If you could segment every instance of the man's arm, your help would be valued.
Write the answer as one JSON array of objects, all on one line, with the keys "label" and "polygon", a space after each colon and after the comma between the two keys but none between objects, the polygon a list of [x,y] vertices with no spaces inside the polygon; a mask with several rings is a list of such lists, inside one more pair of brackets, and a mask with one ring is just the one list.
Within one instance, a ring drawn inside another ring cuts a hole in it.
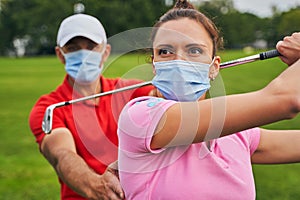
[{"label": "man's arm", "polygon": [[124,195],[121,186],[117,177],[112,173],[108,170],[102,175],[95,173],[76,152],[75,144],[72,136],[69,130],[65,128],[58,128],[53,130],[51,134],[45,136],[41,145],[41,149],[42,153],[54,168],[59,177],[73,190],[84,197],[90,199],[123,199]]}]

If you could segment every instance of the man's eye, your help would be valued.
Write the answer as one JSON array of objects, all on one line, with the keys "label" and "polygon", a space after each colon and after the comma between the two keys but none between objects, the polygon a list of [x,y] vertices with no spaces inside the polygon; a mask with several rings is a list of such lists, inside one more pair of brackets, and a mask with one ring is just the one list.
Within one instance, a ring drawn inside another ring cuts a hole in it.
[{"label": "man's eye", "polygon": [[74,52],[79,50],[81,48],[79,48],[75,46],[69,46],[66,48],[68,52]]},{"label": "man's eye", "polygon": [[98,45],[93,43],[89,44],[88,44],[87,48],[88,50],[92,50],[98,47]]},{"label": "man's eye", "polygon": [[165,54],[163,55],[172,54],[173,54],[173,52],[167,49],[160,49],[158,53],[159,53],[159,55]]}]

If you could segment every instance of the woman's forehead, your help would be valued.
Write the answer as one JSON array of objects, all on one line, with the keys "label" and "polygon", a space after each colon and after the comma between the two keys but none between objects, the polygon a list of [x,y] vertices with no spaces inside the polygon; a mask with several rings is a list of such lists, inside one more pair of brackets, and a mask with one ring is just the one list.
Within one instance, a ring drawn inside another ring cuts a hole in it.
[{"label": "woman's forehead", "polygon": [[180,19],[168,21],[163,24],[158,28],[157,33],[153,42],[154,47],[159,45],[162,44],[169,44],[173,45],[184,44],[198,44],[204,46],[206,46],[211,49],[213,48],[213,43],[211,38],[209,34],[206,30],[203,25],[196,21],[191,19],[185,18]]}]

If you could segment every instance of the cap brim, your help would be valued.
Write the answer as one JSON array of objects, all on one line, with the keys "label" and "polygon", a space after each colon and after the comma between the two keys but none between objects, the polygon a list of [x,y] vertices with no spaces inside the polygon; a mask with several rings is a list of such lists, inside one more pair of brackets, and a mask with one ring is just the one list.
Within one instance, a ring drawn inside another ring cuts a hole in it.
[{"label": "cap brim", "polygon": [[103,42],[103,41],[106,42],[102,39],[104,38],[99,38],[99,35],[98,37],[92,34],[82,33],[78,33],[74,34],[70,34],[66,36],[62,39],[61,40],[58,45],[61,47],[62,47],[69,41],[73,38],[81,36],[91,40],[96,43],[99,44]]}]

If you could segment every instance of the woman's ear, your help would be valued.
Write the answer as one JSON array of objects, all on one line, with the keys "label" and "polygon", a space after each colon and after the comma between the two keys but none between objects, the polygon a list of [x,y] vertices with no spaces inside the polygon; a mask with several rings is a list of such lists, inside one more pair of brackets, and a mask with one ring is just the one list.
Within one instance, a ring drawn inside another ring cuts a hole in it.
[{"label": "woman's ear", "polygon": [[154,65],[154,55],[151,55],[152,71],[154,75],[156,75],[156,71]]},{"label": "woman's ear", "polygon": [[213,61],[211,66],[210,67],[209,73],[209,77],[212,81],[213,80],[217,77],[218,73],[219,73],[221,60],[219,56],[215,56],[214,60]]},{"label": "woman's ear", "polygon": [[61,62],[63,64],[65,64],[65,60],[64,56],[61,51],[60,47],[56,46],[55,48],[55,52],[57,57]]}]

